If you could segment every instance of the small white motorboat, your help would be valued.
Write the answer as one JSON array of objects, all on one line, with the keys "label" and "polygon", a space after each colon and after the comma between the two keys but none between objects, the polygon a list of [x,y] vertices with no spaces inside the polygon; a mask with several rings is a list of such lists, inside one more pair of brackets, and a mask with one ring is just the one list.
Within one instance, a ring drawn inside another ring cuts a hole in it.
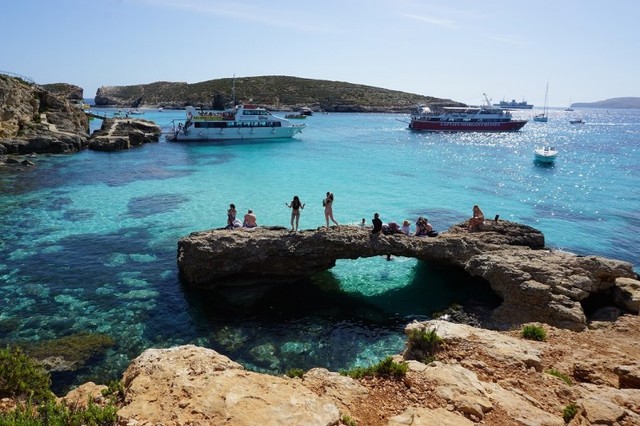
[{"label": "small white motorboat", "polygon": [[541,147],[536,147],[534,151],[535,155],[535,160],[539,162],[546,163],[550,163],[554,162],[558,154],[558,150],[553,147],[545,146]]}]

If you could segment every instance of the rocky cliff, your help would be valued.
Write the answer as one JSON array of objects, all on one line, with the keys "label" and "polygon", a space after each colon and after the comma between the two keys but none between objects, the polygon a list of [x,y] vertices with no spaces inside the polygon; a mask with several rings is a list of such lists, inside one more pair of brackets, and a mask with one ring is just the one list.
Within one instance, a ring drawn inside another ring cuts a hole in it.
[{"label": "rocky cliff", "polygon": [[89,120],[82,110],[73,105],[64,97],[56,95],[37,85],[26,82],[21,79],[0,74],[0,155],[8,154],[51,153],[65,153],[78,151],[86,147],[89,136]]},{"label": "rocky cliff", "polygon": [[577,256],[569,253],[544,249],[544,235],[534,228],[506,221],[489,221],[476,232],[467,232],[465,224],[456,225],[434,238],[413,237],[400,234],[372,236],[370,230],[355,226],[344,226],[292,232],[283,228],[223,229],[192,233],[178,242],[178,266],[182,280],[188,285],[207,288],[218,286],[245,285],[261,281],[273,282],[294,280],[333,267],[337,259],[354,259],[388,254],[450,264],[461,268],[471,275],[484,278],[503,303],[492,312],[493,327],[500,328],[535,321],[575,330],[583,330],[587,325],[587,317],[596,307],[613,306],[627,311],[640,297],[620,281],[625,278],[635,282],[636,276],[630,263],[593,256]]}]

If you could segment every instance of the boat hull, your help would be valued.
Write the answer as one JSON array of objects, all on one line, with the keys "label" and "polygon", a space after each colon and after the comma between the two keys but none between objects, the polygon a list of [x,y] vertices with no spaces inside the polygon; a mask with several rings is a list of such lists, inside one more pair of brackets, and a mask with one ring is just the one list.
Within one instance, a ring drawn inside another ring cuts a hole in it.
[{"label": "boat hull", "polygon": [[527,122],[526,120],[516,120],[497,122],[446,121],[412,120],[409,126],[412,130],[420,131],[443,132],[511,132],[520,130]]},{"label": "boat hull", "polygon": [[302,130],[303,126],[293,126],[291,127],[284,127],[274,128],[262,127],[258,128],[254,127],[245,127],[217,129],[213,128],[207,129],[192,129],[186,132],[182,131],[172,133],[167,136],[167,139],[177,142],[202,141],[250,140],[268,139],[291,138]]}]

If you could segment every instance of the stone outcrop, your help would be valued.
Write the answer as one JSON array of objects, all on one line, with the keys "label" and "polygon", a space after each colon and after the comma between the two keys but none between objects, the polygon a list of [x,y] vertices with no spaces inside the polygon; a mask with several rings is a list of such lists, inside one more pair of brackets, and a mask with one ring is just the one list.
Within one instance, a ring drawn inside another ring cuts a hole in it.
[{"label": "stone outcrop", "polygon": [[44,89],[54,94],[63,98],[71,101],[77,104],[84,100],[83,94],[83,90],[81,87],[73,85],[66,83],[54,83],[50,84],[46,84],[42,85]]},{"label": "stone outcrop", "polygon": [[[388,254],[450,264],[462,268],[471,275],[484,278],[504,302],[491,314],[497,328],[530,322],[541,322],[575,330],[585,329],[587,320],[582,303],[615,291],[617,278],[637,279],[631,263],[594,256],[578,256],[568,253],[544,249],[544,235],[534,228],[506,221],[486,222],[478,232],[467,232],[465,224],[457,225],[435,238],[418,238],[400,234],[371,236],[370,230],[354,226],[323,228],[294,233],[281,228],[262,228],[229,230],[223,229],[192,233],[178,242],[178,263],[181,279],[188,285],[205,288],[211,288],[220,285],[244,285],[264,281],[294,280],[333,267],[337,259],[354,259]],[[607,300],[600,303],[614,305],[614,300]]]},{"label": "stone outcrop", "polygon": [[[499,332],[441,321],[414,322],[404,329],[408,335],[415,329],[434,330],[443,340],[442,349],[434,354],[437,360],[432,362],[406,361],[401,354],[394,357],[395,362],[407,362],[408,370],[405,378],[366,378],[357,380],[320,368],[309,370],[300,378],[279,377],[245,371],[243,367],[215,351],[190,345],[166,349],[149,349],[132,362],[123,377],[125,399],[118,412],[119,424],[140,425],[220,424],[247,425],[337,425],[348,418],[360,425],[376,426],[425,425],[534,425],[563,426],[563,408],[573,404],[577,410],[572,425],[612,424],[627,425],[640,424],[640,391],[638,377],[640,322],[639,316],[626,316],[602,328],[578,333],[546,326],[548,338],[543,342],[525,340],[516,332]],[[583,380],[571,372],[571,365],[593,363],[592,375],[599,384]],[[89,395],[100,401],[93,385],[69,395],[65,400],[73,402]],[[621,379],[618,386],[616,375]]]},{"label": "stone outcrop", "polygon": [[252,425],[307,425],[329,426],[339,423],[339,409],[329,398],[318,396],[303,385],[300,380],[294,380],[246,371],[242,366],[211,350],[192,346],[183,346],[169,349],[149,349],[132,362],[122,378],[126,392],[124,406],[118,411],[118,415],[128,420],[137,420],[147,424],[169,424]]},{"label": "stone outcrop", "polygon": [[14,77],[0,75],[0,154],[63,153],[76,152],[86,147],[89,136],[89,120],[82,110],[72,104],[65,98],[54,94],[41,87]]},{"label": "stone outcrop", "polygon": [[103,120],[101,128],[93,133],[89,142],[89,148],[98,151],[114,151],[133,148],[144,143],[158,142],[161,135],[161,129],[154,122],[147,120],[123,118],[108,118]]}]

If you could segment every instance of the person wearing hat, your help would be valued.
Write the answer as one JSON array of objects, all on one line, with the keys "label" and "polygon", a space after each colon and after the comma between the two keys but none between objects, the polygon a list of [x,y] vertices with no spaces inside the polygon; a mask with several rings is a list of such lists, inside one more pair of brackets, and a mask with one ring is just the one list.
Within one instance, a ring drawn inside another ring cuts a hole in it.
[{"label": "person wearing hat", "polygon": [[410,230],[411,230],[410,226],[410,222],[408,220],[404,220],[403,224],[401,228],[401,232],[407,235],[410,235]]}]

